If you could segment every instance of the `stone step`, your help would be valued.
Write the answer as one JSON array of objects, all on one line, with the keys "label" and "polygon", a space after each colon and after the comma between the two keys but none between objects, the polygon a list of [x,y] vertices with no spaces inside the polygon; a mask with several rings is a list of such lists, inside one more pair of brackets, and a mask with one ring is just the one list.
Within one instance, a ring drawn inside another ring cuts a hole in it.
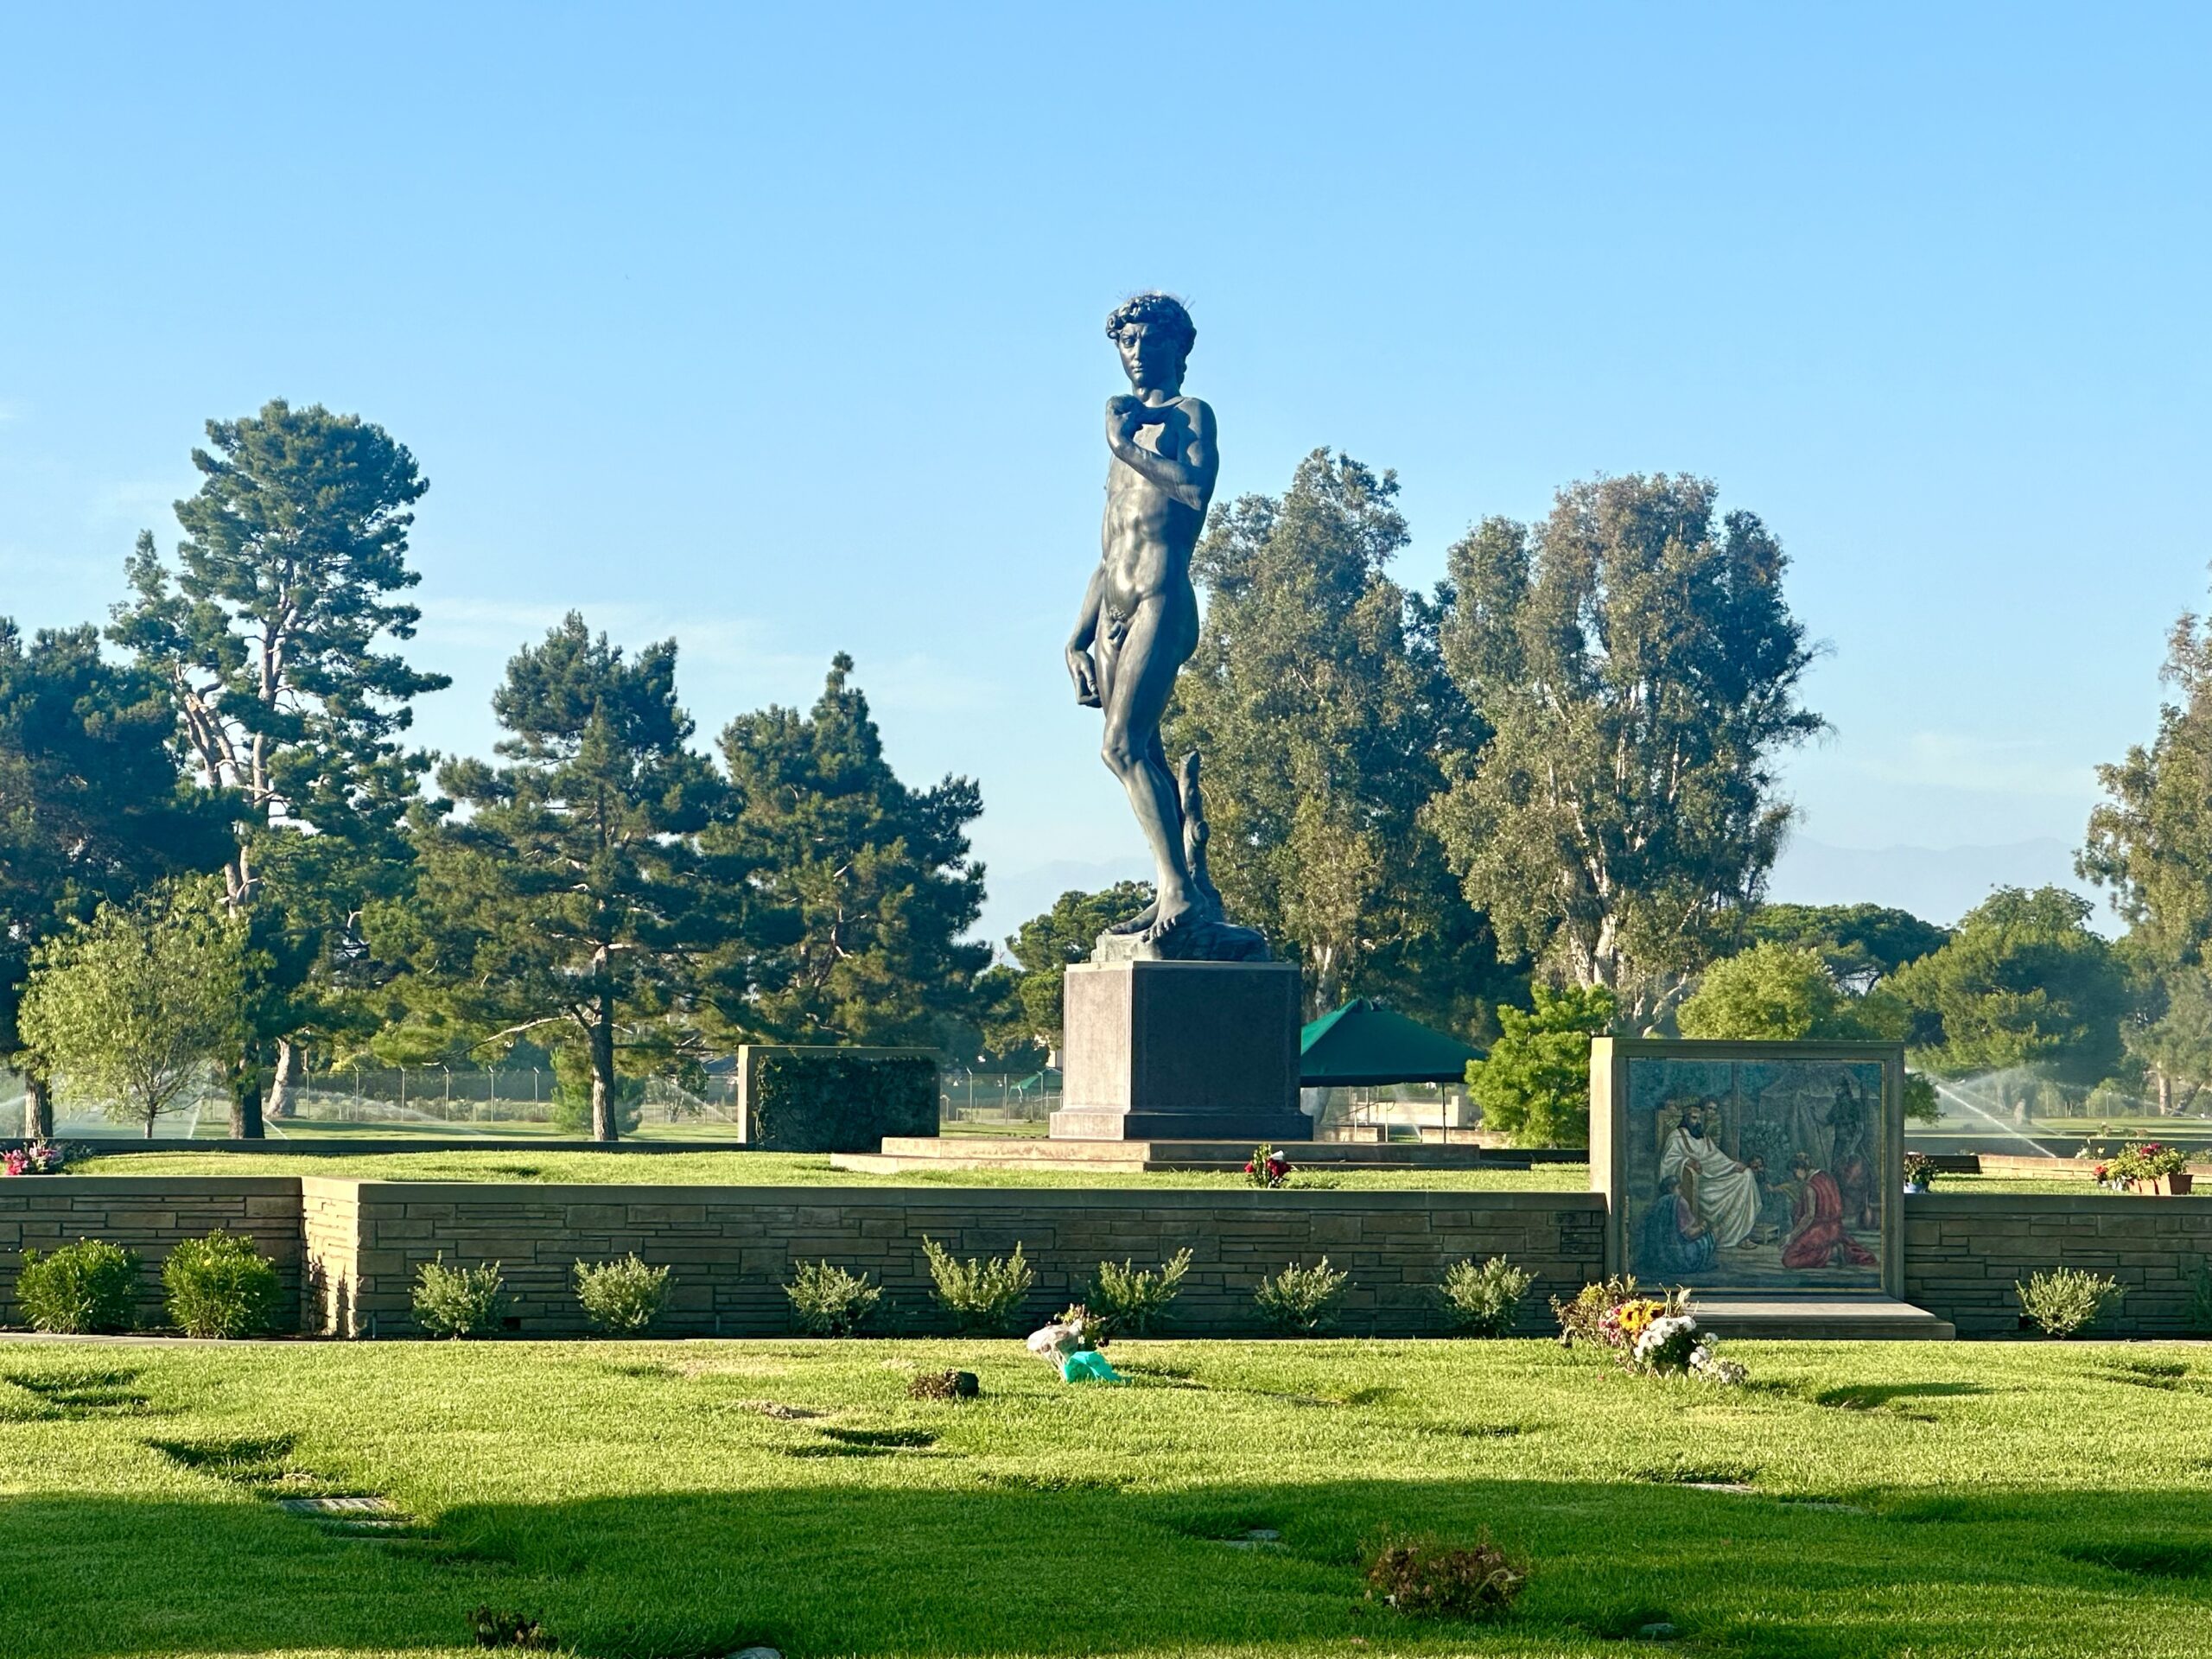
[{"label": "stone step", "polygon": [[1954,1325],[1909,1303],[1879,1296],[1827,1297],[1817,1295],[1693,1294],[1693,1311],[1700,1324],[1718,1338],[1856,1340],[1953,1340],[1956,1335]]},{"label": "stone step", "polygon": [[[923,1168],[1097,1169],[1121,1172],[1179,1170],[1242,1170],[1254,1147],[1246,1141],[1142,1140],[1092,1140],[959,1135],[938,1137],[886,1137],[877,1154],[836,1154],[832,1166],[880,1173]],[[1491,1150],[1470,1143],[1281,1141],[1276,1143],[1295,1166],[1313,1168],[1390,1170],[1416,1168],[1528,1168],[1534,1162],[1578,1160],[1587,1155]]]}]

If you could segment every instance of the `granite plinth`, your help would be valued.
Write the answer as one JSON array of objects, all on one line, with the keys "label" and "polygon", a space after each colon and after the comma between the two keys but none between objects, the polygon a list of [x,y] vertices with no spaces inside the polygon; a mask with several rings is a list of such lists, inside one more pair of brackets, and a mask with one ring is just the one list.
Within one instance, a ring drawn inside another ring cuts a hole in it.
[{"label": "granite plinth", "polygon": [[1111,1141],[1178,1140],[1300,1141],[1311,1139],[1313,1121],[1297,1109],[1300,977],[1295,964],[1275,963],[1208,963],[1138,960],[1077,964],[1065,970],[1063,1108],[1052,1116],[1050,1133],[1054,1139]]}]

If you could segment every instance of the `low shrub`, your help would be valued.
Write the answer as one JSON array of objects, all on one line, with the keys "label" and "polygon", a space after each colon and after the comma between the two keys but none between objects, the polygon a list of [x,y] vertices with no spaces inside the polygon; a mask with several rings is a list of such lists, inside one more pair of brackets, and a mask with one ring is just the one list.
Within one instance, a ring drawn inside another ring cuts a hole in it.
[{"label": "low shrub", "polygon": [[1448,1544],[1429,1535],[1388,1537],[1369,1552],[1365,1574],[1369,1596],[1410,1616],[1475,1618],[1491,1617],[1508,1610],[1527,1581],[1528,1567],[1491,1542],[1486,1532],[1472,1544]]},{"label": "low shrub", "polygon": [[1534,1281],[1534,1274],[1512,1266],[1504,1256],[1493,1256],[1478,1266],[1471,1259],[1454,1263],[1446,1272],[1439,1288],[1452,1325],[1467,1336],[1497,1338],[1510,1334],[1522,1304]]},{"label": "low shrub", "polygon": [[500,1262],[495,1262],[472,1268],[447,1268],[441,1252],[432,1262],[421,1264],[411,1299],[416,1320],[432,1335],[459,1338],[484,1334],[499,1328],[504,1300],[504,1279]]},{"label": "low shrub", "polygon": [[642,1334],[656,1322],[664,1309],[671,1270],[669,1266],[649,1267],[633,1252],[626,1257],[593,1265],[578,1259],[572,1268],[575,1293],[588,1321],[596,1328],[613,1335],[632,1336]]},{"label": "low shrub", "polygon": [[1109,1329],[1117,1334],[1136,1337],[1148,1336],[1170,1320],[1172,1306],[1193,1259],[1191,1250],[1185,1248],[1155,1271],[1135,1269],[1132,1262],[1100,1262],[1088,1299]]},{"label": "low shrub", "polygon": [[1287,1334],[1314,1334],[1332,1327],[1350,1274],[1332,1269],[1325,1255],[1317,1266],[1307,1269],[1293,1263],[1278,1274],[1260,1282],[1255,1291],[1255,1300],[1272,1327]]},{"label": "low shrub", "polygon": [[1018,1242],[1009,1257],[960,1261],[925,1235],[922,1242],[938,1301],[952,1315],[959,1331],[970,1334],[1003,1334],[1033,1284],[1034,1275]]},{"label": "low shrub", "polygon": [[25,1319],[37,1331],[73,1334],[125,1332],[132,1326],[140,1258],[133,1252],[105,1241],[82,1240],[46,1253],[24,1249],[16,1293]]},{"label": "low shrub", "polygon": [[2115,1305],[2126,1293],[2113,1278],[2063,1267],[2033,1274],[2026,1281],[2015,1284],[2024,1315],[2050,1338],[2062,1340],[2091,1326],[2110,1306]]},{"label": "low shrub", "polygon": [[275,1327],[284,1299],[275,1267],[261,1258],[251,1239],[219,1230],[201,1239],[183,1241],[175,1246],[162,1266],[162,1275],[169,1320],[190,1337],[237,1338],[263,1335]]},{"label": "low shrub", "polygon": [[980,1394],[980,1381],[975,1373],[955,1370],[920,1374],[910,1380],[907,1389],[909,1398],[941,1401],[978,1397]]},{"label": "low shrub", "polygon": [[856,1333],[875,1309],[882,1294],[880,1287],[869,1282],[864,1274],[852,1274],[825,1261],[798,1265],[793,1281],[783,1287],[791,1305],[795,1322],[804,1333],[819,1336],[849,1336]]}]

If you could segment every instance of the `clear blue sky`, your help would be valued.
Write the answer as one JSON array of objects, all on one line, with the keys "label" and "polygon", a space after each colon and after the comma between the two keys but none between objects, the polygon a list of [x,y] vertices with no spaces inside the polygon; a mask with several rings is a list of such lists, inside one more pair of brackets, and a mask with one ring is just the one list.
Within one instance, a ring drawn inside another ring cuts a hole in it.
[{"label": "clear blue sky", "polygon": [[1846,849],[2078,840],[2096,764],[2151,730],[2163,632],[2204,594],[2211,29],[2203,8],[1839,7],[512,8],[16,8],[0,16],[0,611],[36,626],[104,615],[141,525],[169,540],[201,423],[281,396],[367,415],[412,447],[434,486],[419,514],[423,659],[457,681],[421,711],[429,743],[480,750],[505,658],[571,606],[632,645],[673,632],[702,734],[742,708],[811,700],[832,652],[852,651],[902,772],[982,780],[978,849],[1007,885],[1052,861],[1135,864],[1135,832],[1058,654],[1096,550],[1103,400],[1118,384],[1101,318],[1130,289],[1165,285],[1189,297],[1201,329],[1190,384],[1220,415],[1226,493],[1280,489],[1305,450],[1325,443],[1400,473],[1416,539],[1401,574],[1425,584],[1474,518],[1541,514],[1558,484],[1599,472],[1691,469],[1768,518],[1791,551],[1796,609],[1832,648],[1808,689],[1836,733],[1789,767],[1806,837]]}]

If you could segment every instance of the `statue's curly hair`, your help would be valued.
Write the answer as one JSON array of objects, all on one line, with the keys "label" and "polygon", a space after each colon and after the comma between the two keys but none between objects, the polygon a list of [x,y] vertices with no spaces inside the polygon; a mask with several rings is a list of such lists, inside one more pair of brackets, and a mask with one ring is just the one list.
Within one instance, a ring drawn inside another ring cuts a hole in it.
[{"label": "statue's curly hair", "polygon": [[1185,359],[1195,343],[1196,327],[1185,304],[1175,296],[1161,291],[1147,291],[1133,296],[1116,307],[1106,321],[1105,331],[1109,338],[1118,341],[1121,330],[1127,324],[1141,321],[1166,328],[1180,334]]}]

